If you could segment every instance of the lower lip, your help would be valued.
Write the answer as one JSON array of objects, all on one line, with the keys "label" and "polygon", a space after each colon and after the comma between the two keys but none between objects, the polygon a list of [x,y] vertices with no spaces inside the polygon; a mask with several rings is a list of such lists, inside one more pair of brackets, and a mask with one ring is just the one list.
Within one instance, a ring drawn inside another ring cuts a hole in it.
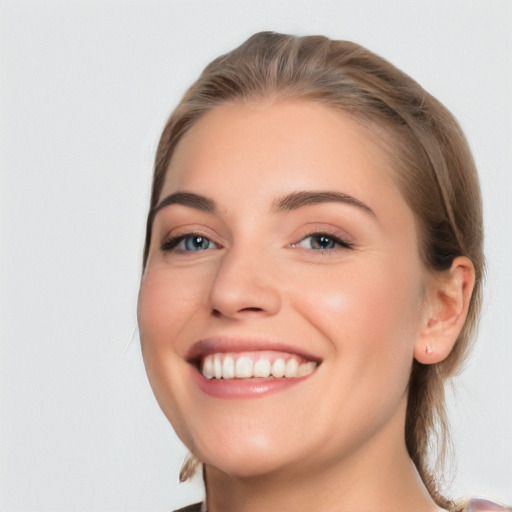
[{"label": "lower lip", "polygon": [[239,399],[256,398],[283,391],[288,389],[304,381],[316,372],[303,377],[291,378],[269,378],[233,379],[206,379],[194,366],[192,369],[192,377],[200,390],[209,395],[214,397],[228,399]]}]

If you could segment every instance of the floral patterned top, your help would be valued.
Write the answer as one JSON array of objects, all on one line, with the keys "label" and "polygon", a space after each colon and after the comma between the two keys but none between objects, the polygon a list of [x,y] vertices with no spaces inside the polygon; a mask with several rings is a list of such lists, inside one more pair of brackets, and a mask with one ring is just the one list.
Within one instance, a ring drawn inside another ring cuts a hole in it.
[{"label": "floral patterned top", "polygon": [[463,510],[463,512],[493,512],[497,511],[504,512],[512,512],[512,507],[509,507],[503,504],[491,499],[482,497],[474,497],[468,501],[466,505]]}]

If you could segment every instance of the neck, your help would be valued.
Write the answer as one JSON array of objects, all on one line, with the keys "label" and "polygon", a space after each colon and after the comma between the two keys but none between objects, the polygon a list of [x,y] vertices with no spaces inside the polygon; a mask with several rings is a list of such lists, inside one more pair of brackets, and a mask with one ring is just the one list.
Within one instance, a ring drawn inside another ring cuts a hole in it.
[{"label": "neck", "polygon": [[296,512],[367,512],[371,511],[388,512],[433,512],[439,510],[428,493],[407,453],[402,427],[397,429],[396,419],[392,419],[377,435],[342,459],[327,461],[314,465],[310,463],[297,463],[277,470],[269,474],[244,477],[229,475],[212,466],[206,466],[207,512],[286,512],[292,510]]}]

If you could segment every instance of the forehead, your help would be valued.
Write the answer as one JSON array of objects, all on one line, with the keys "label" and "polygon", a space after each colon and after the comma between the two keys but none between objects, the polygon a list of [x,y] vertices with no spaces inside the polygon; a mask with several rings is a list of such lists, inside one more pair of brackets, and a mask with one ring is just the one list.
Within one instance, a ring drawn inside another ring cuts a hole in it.
[{"label": "forehead", "polygon": [[191,185],[206,189],[209,182],[236,177],[259,177],[259,180],[251,180],[255,186],[261,186],[261,181],[286,184],[287,180],[301,180],[313,187],[322,180],[327,183],[343,176],[345,183],[352,173],[352,181],[364,188],[365,181],[390,181],[391,176],[389,159],[374,137],[349,115],[321,104],[296,100],[224,104],[210,111],[191,127],[178,143],[169,166],[165,181],[163,193]]}]

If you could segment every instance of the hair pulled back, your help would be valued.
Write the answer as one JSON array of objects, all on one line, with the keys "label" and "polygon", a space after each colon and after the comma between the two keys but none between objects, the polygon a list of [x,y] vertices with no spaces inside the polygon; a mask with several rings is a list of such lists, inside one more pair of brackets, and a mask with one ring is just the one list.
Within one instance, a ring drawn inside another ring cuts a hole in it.
[{"label": "hair pulled back", "polygon": [[[407,449],[433,499],[443,508],[454,509],[454,504],[443,497],[435,468],[443,463],[449,444],[448,424],[445,407],[445,382],[460,370],[468,351],[478,321],[484,265],[481,197],[475,165],[466,140],[456,120],[445,107],[408,76],[382,58],[352,42],[331,40],[322,36],[297,37],[269,32],[261,32],[253,36],[240,46],[210,63],[188,91],[165,125],[157,150],[144,253],[144,266],[148,255],[154,212],[174,150],[181,138],[205,113],[222,104],[270,98],[283,99],[299,99],[321,103],[350,115],[368,130],[390,158],[396,183],[414,214],[419,234],[419,250],[424,265],[434,273],[449,269],[454,258],[461,255],[469,257],[475,268],[475,285],[466,322],[452,352],[446,360],[434,365],[423,365],[415,361],[410,378],[405,431]],[[182,469],[182,479],[188,479],[198,462],[190,458]],[[435,446],[438,451],[432,457],[432,450]]]}]

